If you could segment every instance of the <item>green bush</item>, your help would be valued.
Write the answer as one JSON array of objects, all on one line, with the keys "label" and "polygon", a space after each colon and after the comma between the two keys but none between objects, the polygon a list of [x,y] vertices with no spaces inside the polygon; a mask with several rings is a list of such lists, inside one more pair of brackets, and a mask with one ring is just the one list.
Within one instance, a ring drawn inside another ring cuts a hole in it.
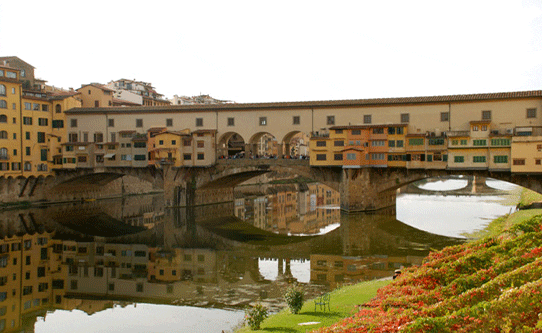
[{"label": "green bush", "polygon": [[260,325],[263,321],[264,319],[268,317],[268,309],[261,304],[259,303],[255,305],[246,309],[245,312],[245,321],[251,329],[252,330],[258,330],[260,329]]},{"label": "green bush", "polygon": [[284,297],[287,304],[291,312],[291,313],[296,314],[300,311],[303,305],[303,292],[302,288],[296,285],[293,285],[286,290]]}]

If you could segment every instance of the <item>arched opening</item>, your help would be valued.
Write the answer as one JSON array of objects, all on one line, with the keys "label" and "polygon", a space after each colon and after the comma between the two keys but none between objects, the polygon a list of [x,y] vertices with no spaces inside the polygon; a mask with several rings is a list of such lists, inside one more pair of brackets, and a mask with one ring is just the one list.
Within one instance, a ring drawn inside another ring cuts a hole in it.
[{"label": "arched opening", "polygon": [[224,158],[245,157],[245,141],[242,136],[235,132],[230,132],[223,134],[219,141],[217,150],[217,154],[220,158]]},{"label": "arched opening", "polygon": [[255,158],[276,158],[282,155],[282,150],[275,137],[271,134],[267,132],[260,132],[253,135],[249,141],[247,149],[247,154]]},{"label": "arched opening", "polygon": [[310,137],[306,134],[302,132],[298,131],[292,131],[284,136],[282,143],[282,147],[283,155],[288,158],[292,158],[301,159],[309,157],[309,141]]}]

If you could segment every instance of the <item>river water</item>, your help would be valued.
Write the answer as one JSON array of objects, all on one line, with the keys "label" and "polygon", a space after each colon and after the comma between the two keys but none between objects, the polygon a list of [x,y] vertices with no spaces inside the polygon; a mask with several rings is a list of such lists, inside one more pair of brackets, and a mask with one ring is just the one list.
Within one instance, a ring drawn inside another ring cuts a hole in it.
[{"label": "river water", "polygon": [[0,243],[0,330],[47,332],[215,332],[230,331],[242,322],[245,306],[260,301],[273,312],[283,308],[282,294],[289,284],[296,282],[304,287],[307,299],[343,284],[392,276],[394,269],[420,264],[430,250],[462,242],[466,233],[481,229],[492,219],[516,209],[512,203],[518,192],[517,187],[488,179],[486,188],[478,193],[460,193],[467,183],[464,179],[427,181],[399,191],[396,207],[369,214],[340,214],[339,194],[320,184],[251,186],[236,188],[235,201],[197,207],[165,208],[162,195],[135,196],[116,199],[0,212],[0,229],[3,239]]}]

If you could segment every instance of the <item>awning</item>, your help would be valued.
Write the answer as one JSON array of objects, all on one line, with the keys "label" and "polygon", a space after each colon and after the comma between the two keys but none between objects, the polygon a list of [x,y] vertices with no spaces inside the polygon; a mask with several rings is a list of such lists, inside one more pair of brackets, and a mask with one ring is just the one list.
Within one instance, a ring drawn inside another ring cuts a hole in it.
[{"label": "awning", "polygon": [[111,158],[115,156],[115,153],[111,153],[104,155],[104,158]]}]

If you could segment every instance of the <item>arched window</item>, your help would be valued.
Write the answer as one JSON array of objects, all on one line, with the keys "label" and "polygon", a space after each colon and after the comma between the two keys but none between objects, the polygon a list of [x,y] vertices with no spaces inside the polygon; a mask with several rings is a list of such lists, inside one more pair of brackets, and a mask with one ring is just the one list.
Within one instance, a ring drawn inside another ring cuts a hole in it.
[{"label": "arched window", "polygon": [[61,113],[61,105],[59,104],[57,104],[55,108],[56,108],[56,113]]},{"label": "arched window", "polygon": [[7,102],[4,100],[0,100],[0,108],[4,108],[7,109]]},{"label": "arched window", "polygon": [[7,131],[0,131],[0,139],[6,139],[8,138],[8,134]]},{"label": "arched window", "polygon": [[7,116],[5,115],[0,115],[0,123],[7,123]]},{"label": "arched window", "polygon": [[5,85],[0,84],[0,95],[2,96],[6,96],[6,89]]}]

